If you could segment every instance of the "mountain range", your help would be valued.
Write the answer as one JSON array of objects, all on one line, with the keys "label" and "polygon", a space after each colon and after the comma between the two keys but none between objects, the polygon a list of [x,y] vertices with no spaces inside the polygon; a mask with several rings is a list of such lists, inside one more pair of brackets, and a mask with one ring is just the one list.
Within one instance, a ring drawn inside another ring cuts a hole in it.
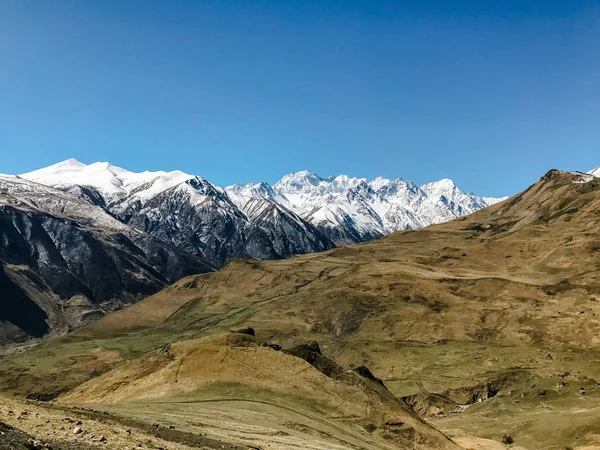
[{"label": "mountain range", "polygon": [[379,238],[394,231],[414,229],[464,216],[501,200],[465,193],[448,179],[419,186],[403,179],[391,180],[380,178],[371,181],[345,176],[322,178],[309,171],[296,172],[285,176],[273,186],[266,183],[238,184],[222,188],[202,178],[179,171],[134,173],[104,162],[87,165],[72,159],[24,175],[0,175],[0,219],[2,234],[0,245],[0,287],[11,294],[0,310],[0,342],[12,342],[53,333],[61,334],[138,300],[187,275],[215,271],[235,258],[279,259]]},{"label": "mountain range", "polygon": [[[284,250],[255,251],[251,246],[245,253],[261,258],[289,257],[293,254],[320,250],[330,245],[324,238],[334,241],[337,245],[363,242],[395,231],[419,228],[469,214],[504,199],[477,196],[460,190],[451,180],[445,179],[420,186],[402,179],[390,180],[379,177],[372,181],[341,175],[324,179],[309,171],[294,172],[285,176],[273,186],[265,182],[250,184],[234,184],[223,189],[198,176],[190,175],[180,171],[133,173],[105,162],[87,165],[71,159],[46,168],[20,175],[24,179],[56,188],[86,199],[104,208],[120,221],[126,223],[133,221],[136,228],[156,234],[156,217],[174,219],[174,214],[181,215],[182,210],[164,210],[165,202],[180,206],[209,208],[202,219],[203,223],[211,212],[219,211],[221,218],[240,219],[254,225],[258,220],[262,228],[282,220],[288,225],[295,225],[295,233],[288,232],[286,236],[301,235],[311,243],[299,242]],[[230,257],[244,254],[238,248],[220,252],[213,248],[208,257],[220,265]],[[194,237],[204,243],[208,237],[200,234]],[[184,224],[172,222],[169,226],[184,228]],[[199,252],[196,241],[189,249]],[[178,247],[185,244],[169,237]],[[309,225],[316,227],[323,236],[319,236]]]}]

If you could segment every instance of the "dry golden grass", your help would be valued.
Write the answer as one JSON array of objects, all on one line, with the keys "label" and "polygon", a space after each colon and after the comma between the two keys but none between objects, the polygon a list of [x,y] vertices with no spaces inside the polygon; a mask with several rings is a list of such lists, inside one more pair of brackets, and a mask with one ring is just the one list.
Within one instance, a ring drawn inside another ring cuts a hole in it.
[{"label": "dry golden grass", "polygon": [[[319,421],[322,427],[320,441],[337,445],[364,448],[454,449],[459,447],[421,420],[400,401],[378,384],[348,371],[343,381],[330,378],[302,359],[261,345],[258,339],[245,335],[227,333],[196,340],[182,341],[132,360],[107,373],[79,386],[59,399],[60,403],[75,404],[130,405],[134,403],[174,405],[180,404],[233,403],[230,407],[239,411],[242,403],[251,403],[254,408],[279,408],[277,430],[291,439],[309,441],[305,434],[316,431],[306,421]],[[248,436],[238,430],[239,445],[256,445],[256,436],[252,433]],[[221,428],[204,427],[205,434],[218,433]],[[298,423],[297,414],[303,419]]]}]

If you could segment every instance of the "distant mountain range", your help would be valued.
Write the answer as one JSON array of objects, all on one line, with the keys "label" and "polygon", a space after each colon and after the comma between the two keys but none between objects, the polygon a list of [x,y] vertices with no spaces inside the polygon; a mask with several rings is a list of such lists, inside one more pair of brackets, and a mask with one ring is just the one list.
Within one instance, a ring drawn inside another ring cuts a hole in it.
[{"label": "distant mountain range", "polygon": [[328,250],[335,246],[367,241],[397,230],[413,229],[456,218],[486,207],[502,199],[486,198],[463,192],[448,179],[420,186],[402,179],[392,180],[378,178],[372,181],[344,176],[321,178],[309,171],[288,174],[272,187],[266,183],[237,185],[221,188],[200,177],[178,171],[134,173],[104,162],[87,165],[71,159],[27,174],[0,176],[0,290],[3,302],[0,312],[0,342],[64,332],[148,295],[186,275],[216,270],[233,258],[279,259],[298,254]]},{"label": "distant mountain range", "polygon": [[[451,180],[445,179],[420,186],[402,179],[390,180],[379,177],[372,181],[341,175],[324,179],[309,171],[296,172],[285,176],[273,186],[264,182],[253,184],[236,184],[223,189],[200,177],[178,171],[133,173],[104,162],[87,165],[71,159],[61,163],[19,176],[21,178],[56,188],[86,199],[108,211],[121,222],[134,224],[139,229],[154,235],[167,226],[180,230],[176,234],[188,234],[190,225],[211,224],[211,213],[219,212],[219,219],[240,220],[247,226],[259,220],[261,228],[272,226],[277,219],[296,225],[295,234],[307,235],[312,244],[305,248],[306,242],[290,245],[287,250],[262,252],[248,251],[249,256],[261,257],[286,257],[292,254],[319,250],[330,245],[322,240],[310,225],[336,244],[356,243],[379,237],[394,231],[418,228],[466,215],[502,200],[463,192]],[[190,207],[202,209],[202,219],[195,224],[172,223],[176,213],[180,222],[185,209]],[[213,251],[218,254],[209,253],[209,258],[221,265],[228,257],[244,255],[244,250]],[[188,249],[206,255],[206,247],[198,242],[206,243],[210,238],[194,231],[195,240]],[[170,241],[179,246],[184,245],[181,237],[168,236]],[[178,210],[165,210],[165,203],[169,203]],[[156,223],[168,218],[170,224]],[[243,226],[236,224],[239,231],[245,231]],[[234,237],[227,236],[221,243]]]},{"label": "distant mountain range", "polygon": [[402,179],[390,180],[379,177],[372,181],[340,175],[335,177],[322,178],[309,171],[303,171],[286,175],[272,187],[264,183],[227,186],[226,191],[239,208],[245,211],[250,200],[256,198],[263,198],[280,204],[293,211],[312,224],[321,232],[338,245],[352,244],[378,238],[395,231],[414,229],[450,220],[477,211],[500,201],[505,198],[486,198],[463,192],[450,180],[446,179],[420,186]]}]

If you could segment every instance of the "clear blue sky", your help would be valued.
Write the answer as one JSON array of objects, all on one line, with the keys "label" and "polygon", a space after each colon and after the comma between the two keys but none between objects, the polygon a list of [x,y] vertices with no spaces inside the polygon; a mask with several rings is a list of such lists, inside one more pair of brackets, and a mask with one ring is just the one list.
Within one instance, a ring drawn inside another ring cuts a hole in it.
[{"label": "clear blue sky", "polygon": [[203,176],[218,184],[262,180],[273,182],[289,171],[310,169],[323,176],[340,173],[368,177],[403,177],[419,183],[450,176],[464,189],[487,195],[511,194],[527,186],[551,168],[588,170],[600,164],[600,1],[506,0],[448,1],[210,1],[96,0],[49,1],[1,0],[0,9],[0,173],[20,173],[73,157],[88,163],[103,159],[131,170],[180,169]]}]

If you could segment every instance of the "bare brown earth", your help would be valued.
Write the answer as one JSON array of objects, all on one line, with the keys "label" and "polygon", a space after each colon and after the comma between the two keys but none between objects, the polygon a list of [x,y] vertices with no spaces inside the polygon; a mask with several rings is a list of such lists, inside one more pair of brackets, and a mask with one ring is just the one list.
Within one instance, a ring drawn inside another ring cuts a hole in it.
[{"label": "bare brown earth", "polygon": [[[600,445],[600,392],[596,380],[600,380],[600,180],[586,181],[582,175],[552,171],[525,192],[471,216],[422,230],[397,233],[377,241],[282,261],[235,261],[217,273],[185,278],[157,294],[63,338],[48,341],[28,351],[5,358],[0,364],[0,388],[17,394],[64,393],[57,400],[64,404],[101,404],[124,416],[147,419],[148,411],[159,411],[165,421],[178,421],[193,408],[198,425],[187,423],[187,429],[217,430],[222,417],[244,429],[236,433],[242,441],[278,414],[272,410],[290,401],[295,415],[300,410],[308,420],[328,420],[325,430],[284,413],[269,429],[306,439],[349,448],[413,448],[385,428],[385,420],[354,411],[352,405],[370,406],[385,414],[410,414],[380,392],[375,402],[366,398],[364,389],[323,375],[309,365],[304,372],[289,363],[290,356],[267,347],[233,347],[223,340],[232,327],[252,326],[261,342],[274,342],[285,348],[313,341],[319,342],[323,354],[347,370],[365,364],[390,391],[464,448],[590,449]],[[169,343],[169,360],[155,367],[153,354]],[[421,435],[449,443],[433,428],[422,428]],[[252,399],[270,398],[269,405],[250,407]],[[286,422],[305,428],[294,435]],[[273,435],[260,442],[277,442]],[[507,434],[514,443],[503,445]]]},{"label": "bare brown earth", "polygon": [[95,450],[108,448],[121,450],[142,448],[147,449],[178,450],[236,448],[225,440],[214,440],[201,435],[183,432],[168,426],[157,424],[149,424],[112,414],[105,410],[97,410],[57,406],[34,402],[26,402],[6,397],[0,397],[0,449],[5,450],[21,449],[32,450],[50,449],[55,450]]}]

